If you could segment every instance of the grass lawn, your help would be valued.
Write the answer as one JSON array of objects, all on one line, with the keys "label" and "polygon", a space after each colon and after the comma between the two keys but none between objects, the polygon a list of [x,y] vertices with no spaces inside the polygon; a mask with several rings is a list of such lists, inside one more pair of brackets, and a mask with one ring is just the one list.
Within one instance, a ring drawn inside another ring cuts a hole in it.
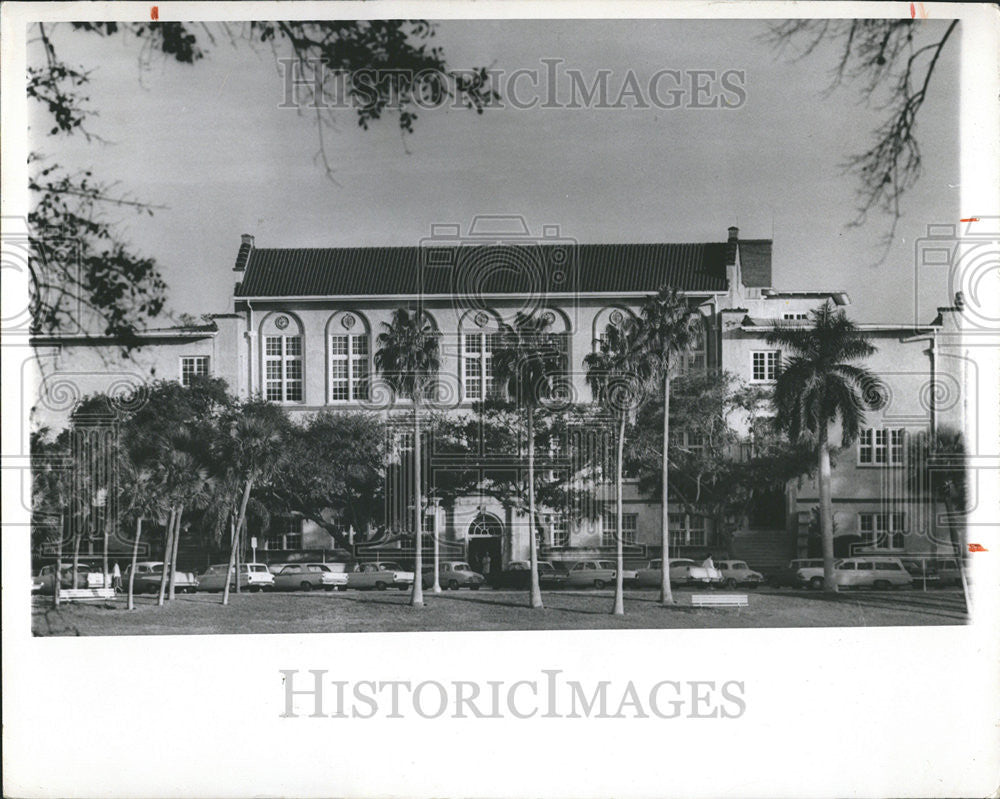
[{"label": "grass lawn", "polygon": [[51,598],[34,597],[31,623],[35,635],[106,635],[451,631],[564,629],[731,628],[951,625],[967,622],[962,591],[941,590],[853,591],[829,599],[820,592],[768,589],[748,590],[749,608],[696,609],[690,606],[691,590],[675,590],[676,606],[666,610],[658,605],[656,591],[626,591],[626,616],[612,617],[613,591],[545,591],[545,610],[530,610],[523,592],[497,591],[426,593],[424,609],[409,608],[407,592],[268,593],[232,595],[230,607],[222,607],[219,594],[181,595],[160,609],[152,597],[138,597],[136,611],[126,611],[124,598],[109,602],[63,604],[59,609],[51,607]]}]

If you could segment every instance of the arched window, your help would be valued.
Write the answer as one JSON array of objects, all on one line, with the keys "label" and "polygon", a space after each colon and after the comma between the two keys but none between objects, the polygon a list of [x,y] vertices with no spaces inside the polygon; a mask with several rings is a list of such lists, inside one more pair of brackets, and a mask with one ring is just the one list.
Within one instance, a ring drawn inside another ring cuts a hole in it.
[{"label": "arched window", "polygon": [[594,318],[592,348],[594,352],[600,352],[601,344],[606,335],[607,328],[612,325],[621,325],[627,320],[636,318],[634,313],[627,308],[619,306],[610,306],[602,309]]},{"label": "arched window", "polygon": [[371,335],[367,321],[360,314],[345,311],[335,314],[330,320],[327,327],[329,376],[328,400],[332,403],[368,400],[370,395],[371,353]]},{"label": "arched window", "polygon": [[493,313],[480,310],[468,312],[462,319],[459,326],[462,396],[464,400],[472,401],[481,400],[493,394],[495,390],[493,371],[493,353],[497,345],[499,330],[499,320]]},{"label": "arched window", "polygon": [[263,370],[264,383],[263,392],[266,399],[275,402],[302,402],[304,397],[303,382],[304,338],[300,321],[290,314],[278,312],[267,316],[261,324]]}]

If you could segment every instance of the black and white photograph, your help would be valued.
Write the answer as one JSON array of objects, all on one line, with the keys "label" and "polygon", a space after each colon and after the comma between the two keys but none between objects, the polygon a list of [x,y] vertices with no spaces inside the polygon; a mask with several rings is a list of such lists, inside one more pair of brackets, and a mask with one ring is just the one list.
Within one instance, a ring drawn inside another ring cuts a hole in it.
[{"label": "black and white photograph", "polygon": [[4,4],[3,405],[4,790],[9,796],[990,796],[998,785],[997,594],[1000,221],[996,8],[934,3],[613,5],[296,3]]}]

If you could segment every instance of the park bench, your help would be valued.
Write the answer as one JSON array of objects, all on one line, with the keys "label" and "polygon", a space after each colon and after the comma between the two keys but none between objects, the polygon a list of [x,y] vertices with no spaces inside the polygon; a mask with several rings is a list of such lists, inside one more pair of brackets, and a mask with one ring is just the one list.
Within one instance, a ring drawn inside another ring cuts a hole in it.
[{"label": "park bench", "polygon": [[748,607],[748,596],[745,594],[693,594],[691,598],[691,603],[693,607]]},{"label": "park bench", "polygon": [[97,600],[115,599],[115,590],[111,587],[106,588],[81,588],[59,589],[59,595],[60,601]]}]

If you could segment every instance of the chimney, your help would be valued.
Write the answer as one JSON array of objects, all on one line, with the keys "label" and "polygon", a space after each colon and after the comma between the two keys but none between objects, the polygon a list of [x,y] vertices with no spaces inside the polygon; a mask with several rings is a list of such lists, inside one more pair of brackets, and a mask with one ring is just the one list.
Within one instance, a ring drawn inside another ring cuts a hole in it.
[{"label": "chimney", "polygon": [[739,228],[735,226],[730,226],[728,229],[728,241],[733,242],[738,240]]},{"label": "chimney", "polygon": [[245,270],[251,254],[254,248],[254,236],[250,234],[242,234],[241,239],[241,243],[233,270],[241,272]]}]

